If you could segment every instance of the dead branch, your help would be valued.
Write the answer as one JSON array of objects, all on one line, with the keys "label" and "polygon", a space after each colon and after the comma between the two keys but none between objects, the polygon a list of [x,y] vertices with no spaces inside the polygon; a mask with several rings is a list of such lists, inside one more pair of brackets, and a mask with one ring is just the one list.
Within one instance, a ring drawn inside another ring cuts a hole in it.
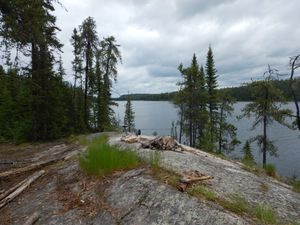
[{"label": "dead branch", "polygon": [[46,172],[44,170],[40,170],[24,180],[24,181],[20,182],[23,183],[14,191],[0,201],[0,209],[6,205],[6,204],[10,202],[20,194],[28,187],[37,179],[43,174]]},{"label": "dead branch", "polygon": [[31,215],[30,215],[24,224],[25,225],[33,225],[39,218],[40,214],[37,212],[35,212]]}]

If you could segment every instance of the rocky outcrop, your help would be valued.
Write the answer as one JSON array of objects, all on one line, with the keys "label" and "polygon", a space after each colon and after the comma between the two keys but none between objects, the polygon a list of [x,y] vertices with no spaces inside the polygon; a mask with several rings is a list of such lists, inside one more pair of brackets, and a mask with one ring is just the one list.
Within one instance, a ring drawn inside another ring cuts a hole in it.
[{"label": "rocky outcrop", "polygon": [[[210,182],[212,188],[219,197],[226,196],[235,193],[237,193],[247,200],[253,206],[259,203],[265,205],[272,207],[278,214],[282,220],[297,221],[300,223],[300,194],[293,191],[291,187],[272,178],[264,175],[256,175],[250,172],[244,170],[241,164],[237,162],[225,160],[205,152],[185,146],[182,146],[184,151],[180,152],[172,151],[160,151],[162,161],[161,166],[173,171],[181,174],[189,170],[196,170],[207,175],[215,177]],[[153,150],[143,148],[141,144],[137,143],[130,144],[120,141],[121,136],[115,136],[110,139],[110,143],[118,145],[122,147],[130,147],[143,157],[148,157],[153,154]],[[267,187],[267,190],[262,190],[262,186]]]}]

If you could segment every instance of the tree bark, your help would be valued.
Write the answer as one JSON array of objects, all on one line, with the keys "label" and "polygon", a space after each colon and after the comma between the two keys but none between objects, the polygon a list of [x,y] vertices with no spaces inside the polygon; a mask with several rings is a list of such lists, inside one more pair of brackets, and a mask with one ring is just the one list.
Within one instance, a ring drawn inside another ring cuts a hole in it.
[{"label": "tree bark", "polygon": [[222,105],[221,107],[220,118],[219,137],[219,147],[218,151],[220,155],[221,154],[222,148],[222,140],[223,124],[223,115],[224,111],[223,113],[224,109]]}]

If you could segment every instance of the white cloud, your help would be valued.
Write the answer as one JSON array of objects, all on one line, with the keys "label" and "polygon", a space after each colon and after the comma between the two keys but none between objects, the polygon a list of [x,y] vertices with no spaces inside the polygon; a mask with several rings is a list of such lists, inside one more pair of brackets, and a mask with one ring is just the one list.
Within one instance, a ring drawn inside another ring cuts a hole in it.
[{"label": "white cloud", "polygon": [[[68,74],[71,74],[72,47],[69,42],[73,28],[78,26],[88,16],[93,16],[97,23],[98,33],[101,38],[113,34],[122,47],[123,63],[119,68],[118,82],[114,87],[115,91],[121,94],[127,93],[146,92],[150,93],[176,90],[176,82],[181,78],[176,68],[182,61],[185,65],[189,64],[193,53],[197,53],[199,64],[205,64],[205,59],[208,46],[211,42],[218,71],[220,86],[229,86],[238,85],[254,77],[260,76],[266,68],[268,63],[286,72],[288,57],[300,52],[300,44],[299,40],[300,32],[298,28],[300,2],[296,0],[287,1],[283,0],[215,0],[211,1],[201,0],[171,0],[167,1],[155,0],[113,0],[109,1],[99,0],[61,0],[62,4],[67,8],[68,12],[58,6],[56,13],[58,26],[63,30],[59,33],[59,37],[65,45],[63,49],[63,58]],[[68,76],[67,80],[71,80],[71,76]]]}]

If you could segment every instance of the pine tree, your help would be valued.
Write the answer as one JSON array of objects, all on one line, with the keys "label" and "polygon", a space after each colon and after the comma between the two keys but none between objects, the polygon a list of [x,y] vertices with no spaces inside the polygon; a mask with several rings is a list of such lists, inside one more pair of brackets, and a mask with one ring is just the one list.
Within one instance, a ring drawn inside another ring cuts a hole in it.
[{"label": "pine tree", "polygon": [[210,130],[207,130],[209,133],[210,138],[208,139],[213,143],[216,139],[216,130],[215,126],[216,122],[216,118],[217,102],[218,102],[217,95],[217,74],[216,76],[217,71],[215,67],[213,53],[210,45],[209,48],[207,55],[206,68],[206,81],[208,96],[208,102],[209,116]]},{"label": "pine tree", "polygon": [[245,161],[247,163],[253,163],[254,159],[251,148],[250,143],[248,140],[245,143],[245,144],[243,148],[243,152],[244,156],[243,157],[243,161]]},{"label": "pine tree", "polygon": [[118,71],[117,70],[117,63],[122,61],[121,54],[119,48],[120,45],[117,44],[115,38],[112,36],[103,39],[100,44],[100,50],[103,72],[102,71],[103,77],[100,79],[103,79],[101,95],[102,105],[101,110],[99,113],[101,116],[101,121],[103,121],[102,127],[105,129],[110,127],[112,121],[113,111],[110,106],[115,104],[111,99],[111,90],[113,81],[116,81]]},{"label": "pine tree", "polygon": [[266,165],[266,159],[267,153],[276,156],[277,149],[273,142],[268,138],[267,131],[268,126],[275,121],[286,126],[290,126],[285,122],[286,116],[291,115],[291,111],[287,109],[282,109],[282,105],[286,103],[283,96],[281,91],[274,87],[271,81],[277,70],[272,70],[269,65],[268,71],[263,75],[267,77],[261,81],[255,81],[250,84],[251,92],[252,92],[253,102],[247,104],[242,110],[243,113],[240,118],[247,117],[254,117],[255,119],[252,126],[252,129],[262,125],[263,129],[263,134],[255,137],[250,140],[252,141],[256,141],[261,150],[263,154],[263,167],[267,166]]},{"label": "pine tree", "polygon": [[97,34],[96,27],[96,23],[93,18],[89,17],[85,19],[80,27],[80,36],[81,46],[83,54],[83,58],[85,62],[85,66],[84,68],[85,72],[84,91],[84,117],[85,125],[88,129],[90,126],[89,122],[90,116],[90,109],[92,105],[89,99],[92,98],[93,94],[93,90],[95,83],[95,78],[93,70],[93,63],[95,55],[98,49],[99,40]]},{"label": "pine tree", "polygon": [[128,94],[125,110],[124,123],[125,126],[127,126],[129,132],[133,132],[135,128],[134,117],[134,113],[131,102],[131,98]]},{"label": "pine tree", "polygon": [[181,134],[183,130],[188,138],[190,146],[196,146],[197,141],[201,138],[206,122],[206,106],[207,97],[205,87],[204,72],[202,66],[200,69],[197,60],[196,56],[194,53],[190,67],[186,68],[183,67],[182,64],[177,68],[181,73],[183,77],[183,81],[180,83],[181,89],[178,94],[177,99],[175,104],[179,106],[180,110],[181,119],[180,126],[180,135],[179,139],[181,139]]}]

